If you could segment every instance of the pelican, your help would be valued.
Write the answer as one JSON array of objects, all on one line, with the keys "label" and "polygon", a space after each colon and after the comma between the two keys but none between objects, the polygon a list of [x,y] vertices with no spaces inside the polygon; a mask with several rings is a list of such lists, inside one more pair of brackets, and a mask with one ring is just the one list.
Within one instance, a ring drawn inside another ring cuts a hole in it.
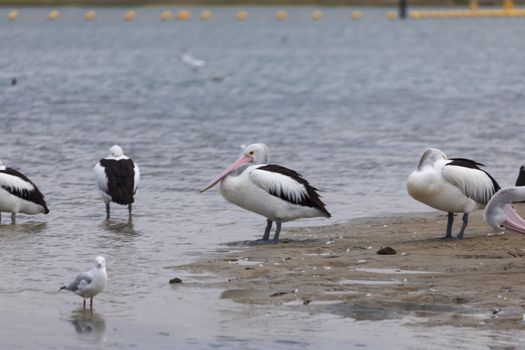
[{"label": "pelican", "polygon": [[140,171],[138,166],[135,162],[125,155],[121,147],[116,144],[109,149],[110,154],[106,158],[102,159],[95,165],[94,170],[98,187],[100,191],[101,198],[106,203],[106,209],[107,219],[110,219],[110,202],[114,202],[123,205],[128,205],[129,216],[131,217],[132,205],[140,180]]},{"label": "pelican", "polygon": [[267,218],[267,225],[261,241],[268,241],[273,222],[277,223],[272,242],[278,242],[282,223],[300,218],[321,217],[331,217],[315,188],[308,183],[301,175],[294,171],[278,165],[268,164],[269,158],[269,149],[265,144],[257,143],[246,147],[240,158],[225,170],[210,181],[200,192],[204,192],[220,182],[220,190],[222,195],[226,200],[243,208],[261,215]]},{"label": "pelican", "polygon": [[74,281],[61,287],[60,290],[64,289],[75,293],[83,298],[83,307],[86,308],[86,299],[90,298],[90,309],[93,310],[93,298],[103,290],[107,282],[107,275],[105,258],[101,256],[97,256],[95,260],[95,267],[88,271],[78,274]]},{"label": "pelican", "polygon": [[484,212],[484,218],[486,222],[496,229],[499,230],[506,228],[522,233],[525,233],[525,220],[519,216],[513,208],[512,203],[525,201],[525,187],[520,186],[518,187],[510,187],[502,189],[495,194],[488,203]]},{"label": "pelican", "polygon": [[460,158],[448,158],[444,153],[437,149],[428,149],[423,153],[416,170],[409,175],[406,186],[409,193],[413,198],[431,207],[448,213],[448,218],[445,239],[452,239],[452,229],[454,213],[463,213],[463,224],[457,236],[461,240],[468,223],[468,215],[473,211],[484,207],[490,199],[500,188],[495,179],[485,171],[478,167],[484,165],[468,159]]},{"label": "pelican", "polygon": [[7,167],[0,161],[0,220],[1,218],[1,212],[6,212],[11,213],[11,221],[13,225],[16,220],[16,213],[22,213],[32,215],[40,213],[48,214],[49,212],[43,195],[35,184],[28,178],[17,170]]}]

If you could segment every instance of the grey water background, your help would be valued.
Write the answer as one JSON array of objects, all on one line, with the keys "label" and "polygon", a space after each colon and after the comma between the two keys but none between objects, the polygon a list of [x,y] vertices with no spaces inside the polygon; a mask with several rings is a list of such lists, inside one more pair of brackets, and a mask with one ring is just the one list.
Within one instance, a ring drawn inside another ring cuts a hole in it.
[{"label": "grey water background", "polygon": [[[170,287],[168,280],[175,275],[189,281],[204,277],[175,273],[172,267],[204,257],[225,242],[260,238],[266,220],[226,203],[215,189],[200,195],[197,190],[238,157],[241,143],[265,142],[271,147],[272,161],[299,171],[321,191],[333,218],[329,220],[304,220],[284,225],[283,238],[287,227],[340,223],[359,217],[430,210],[407,196],[403,183],[426,147],[438,147],[450,156],[472,158],[482,162],[503,186],[512,185],[523,162],[523,133],[525,126],[523,57],[525,27],[521,19],[414,21],[386,21],[386,9],[364,9],[365,19],[351,22],[349,8],[325,8],[323,20],[313,22],[308,17],[313,8],[289,8],[289,20],[277,22],[272,18],[277,8],[250,8],[248,21],[233,20],[237,8],[212,8],[214,16],[210,21],[160,22],[160,8],[138,8],[136,21],[123,21],[124,8],[98,9],[95,21],[83,21],[83,8],[63,8],[60,21],[47,21],[47,8],[21,8],[18,21],[0,20],[0,158],[7,165],[23,171],[44,191],[51,211],[48,216],[20,217],[14,227],[5,213],[0,228],[0,345],[4,348],[189,348],[289,349],[298,348],[431,348],[454,345],[467,349],[509,345],[524,336],[511,332],[491,332],[468,329],[408,327],[409,320],[358,321],[333,315],[311,315],[278,307],[239,305],[219,298],[221,290]],[[135,204],[133,221],[128,224],[126,208],[113,205],[112,220],[105,221],[104,205],[97,197],[92,167],[116,142],[141,166],[142,180]],[[59,286],[92,265],[97,254],[105,255],[110,271],[107,289],[95,299],[95,314],[88,318],[79,309],[81,298],[57,291]],[[207,62],[205,67],[195,71],[180,61],[184,50]]]}]

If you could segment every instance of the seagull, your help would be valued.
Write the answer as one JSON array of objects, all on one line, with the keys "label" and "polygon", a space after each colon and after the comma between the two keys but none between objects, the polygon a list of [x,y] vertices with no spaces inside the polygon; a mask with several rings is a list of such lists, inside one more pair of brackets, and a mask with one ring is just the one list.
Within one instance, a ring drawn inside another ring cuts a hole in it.
[{"label": "seagull", "polygon": [[190,66],[194,69],[197,69],[202,67],[205,65],[205,61],[194,57],[188,51],[184,51],[184,52],[181,57],[181,61],[186,64]]},{"label": "seagull", "polygon": [[128,205],[129,216],[131,217],[132,205],[140,180],[140,171],[138,165],[132,160],[124,154],[122,148],[117,145],[113,145],[109,150],[110,154],[106,158],[102,159],[95,165],[94,170],[98,186],[102,199],[106,204],[106,209],[107,219],[110,219],[110,202],[114,202],[123,205]]},{"label": "seagull", "polygon": [[105,258],[101,256],[97,256],[95,260],[95,267],[88,271],[80,273],[75,279],[75,280],[67,285],[62,286],[60,290],[64,289],[75,293],[83,298],[83,308],[86,309],[86,299],[90,298],[90,310],[93,310],[93,298],[103,290],[107,282],[107,275]]},{"label": "seagull", "polygon": [[321,217],[331,217],[315,187],[311,186],[299,173],[279,165],[269,164],[269,149],[265,144],[257,143],[247,146],[239,159],[207,184],[200,192],[204,192],[219,183],[222,196],[228,201],[245,209],[261,215],[267,218],[267,225],[262,239],[263,243],[268,241],[273,222],[277,223],[273,239],[274,243],[278,242],[282,223],[300,218]]},{"label": "seagull", "polygon": [[16,221],[16,213],[22,213],[32,215],[40,213],[48,214],[49,212],[44,196],[33,182],[23,174],[14,169],[7,167],[0,161],[0,221],[1,219],[1,212],[6,212],[11,213],[11,221],[13,225]]},{"label": "seagull", "polygon": [[521,233],[525,233],[525,220],[519,216],[513,208],[512,203],[523,201],[525,200],[525,187],[521,186],[517,186],[515,187],[510,187],[502,189],[491,198],[486,207],[484,213],[484,218],[486,222],[496,229],[499,230],[507,228]]},{"label": "seagull", "polygon": [[468,223],[468,215],[475,210],[485,207],[489,200],[500,188],[495,179],[488,173],[480,168],[483,164],[464,158],[449,158],[441,151],[437,149],[428,149],[423,153],[416,170],[409,175],[406,185],[409,193],[413,198],[433,208],[448,212],[448,220],[445,239],[452,239],[452,229],[454,213],[463,213],[463,224],[457,236],[461,240]]}]

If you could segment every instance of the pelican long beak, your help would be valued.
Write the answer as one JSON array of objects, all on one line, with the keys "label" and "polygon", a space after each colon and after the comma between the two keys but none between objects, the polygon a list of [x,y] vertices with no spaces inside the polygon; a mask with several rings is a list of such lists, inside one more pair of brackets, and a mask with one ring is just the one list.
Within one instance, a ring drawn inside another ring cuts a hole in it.
[{"label": "pelican long beak", "polygon": [[503,210],[505,214],[506,218],[504,223],[505,227],[511,230],[521,233],[525,234],[525,220],[516,213],[511,204],[508,204],[504,206]]},{"label": "pelican long beak", "polygon": [[211,188],[217,184],[220,181],[237,169],[241,166],[247,163],[253,162],[253,157],[251,157],[247,155],[244,155],[214,178],[202,189],[200,191],[201,193]]}]

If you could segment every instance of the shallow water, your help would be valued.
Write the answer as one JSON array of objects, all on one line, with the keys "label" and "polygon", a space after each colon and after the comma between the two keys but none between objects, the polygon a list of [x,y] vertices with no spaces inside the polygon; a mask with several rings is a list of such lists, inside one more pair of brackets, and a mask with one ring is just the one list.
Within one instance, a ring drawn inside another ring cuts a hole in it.
[{"label": "shallow water", "polygon": [[[239,305],[217,298],[221,292],[171,286],[166,282],[175,275],[170,267],[197,259],[223,242],[258,238],[264,230],[264,219],[227,204],[215,190],[200,194],[197,190],[238,157],[239,145],[265,141],[272,149],[272,161],[296,169],[322,191],[333,220],[306,220],[284,225],[284,238],[287,227],[342,222],[355,217],[428,210],[407,196],[403,184],[425,147],[439,147],[451,157],[470,157],[484,163],[502,185],[513,184],[523,157],[521,132],[525,126],[520,58],[525,48],[522,20],[386,21],[384,9],[366,9],[363,21],[348,21],[351,9],[323,9],[325,19],[315,22],[308,19],[311,8],[291,8],[289,21],[273,21],[274,8],[250,8],[251,19],[241,22],[232,19],[235,8],[212,9],[216,16],[211,21],[159,22],[160,8],[138,9],[139,17],[131,22],[122,21],[123,8],[98,9],[95,21],[82,21],[83,9],[64,8],[61,21],[46,21],[48,8],[21,9],[17,22],[0,21],[0,113],[2,128],[0,160],[30,176],[45,194],[51,211],[48,216],[19,217],[17,226],[0,225],[0,259],[3,281],[0,285],[1,347],[19,347],[22,335],[27,348],[89,348],[92,342],[103,348],[155,347],[216,348],[319,348],[403,346],[418,348],[424,339],[429,348],[464,341],[464,348],[508,344],[517,334],[443,328],[437,340],[432,330],[406,327],[407,321],[359,322],[333,315],[314,315],[275,308]],[[125,208],[114,206],[112,221],[104,221],[104,206],[95,193],[92,166],[116,142],[139,163],[143,175],[131,223],[127,222]],[[80,297],[56,291],[60,285],[91,265],[97,254],[107,256],[110,282],[105,292],[95,299],[95,315],[86,317],[78,311]],[[184,49],[207,62],[205,67],[195,72],[179,60]]]}]

